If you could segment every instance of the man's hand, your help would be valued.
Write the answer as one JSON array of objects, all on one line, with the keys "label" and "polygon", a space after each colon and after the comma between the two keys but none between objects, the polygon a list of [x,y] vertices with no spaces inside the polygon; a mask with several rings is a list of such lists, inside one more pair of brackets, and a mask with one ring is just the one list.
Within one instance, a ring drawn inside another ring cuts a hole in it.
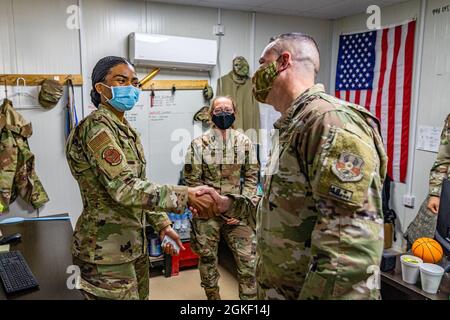
[{"label": "man's hand", "polygon": [[[230,198],[226,196],[221,196],[215,189],[211,188],[202,188],[201,190],[197,191],[196,195],[200,197],[203,196],[208,195],[214,200],[216,208],[215,207],[216,212],[216,216],[217,215],[225,213],[230,210],[231,206],[232,206],[233,200]],[[198,212],[195,207],[189,209],[194,213],[192,214],[197,214]]]},{"label": "man's hand", "polygon": [[440,202],[440,198],[435,196],[430,196],[428,203],[427,208],[435,214],[438,214]]},{"label": "man's hand", "polygon": [[195,217],[202,219],[208,219],[213,217],[219,214],[219,212],[216,203],[213,198],[210,194],[214,194],[216,192],[213,188],[206,186],[201,186],[193,188],[188,188],[188,201],[189,209],[191,210]]},{"label": "man's hand", "polygon": [[[162,230],[160,232],[160,237],[161,241],[162,241],[165,235],[166,235],[175,241],[180,248],[181,250],[185,250],[185,248],[182,243],[179,236],[175,230],[169,225]],[[162,248],[165,253],[173,256],[174,255],[178,255],[172,244],[168,243],[169,244],[166,244],[164,248]]]}]

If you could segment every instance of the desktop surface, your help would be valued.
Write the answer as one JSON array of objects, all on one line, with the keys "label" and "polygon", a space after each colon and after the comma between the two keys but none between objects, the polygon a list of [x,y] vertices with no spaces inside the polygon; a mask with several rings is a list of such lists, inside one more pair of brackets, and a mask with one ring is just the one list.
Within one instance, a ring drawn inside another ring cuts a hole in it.
[{"label": "desktop surface", "polygon": [[39,284],[39,289],[35,289],[11,295],[6,295],[2,284],[0,284],[0,299],[39,300],[80,300],[84,298],[77,289],[71,290],[67,288],[67,281],[71,274],[66,273],[67,268],[72,264],[71,245],[73,232],[70,220],[56,220],[54,221],[25,221],[20,223],[5,225],[0,225],[0,229],[4,236],[16,233],[21,233],[22,237],[21,241],[10,245],[10,251],[19,250],[22,254]]}]

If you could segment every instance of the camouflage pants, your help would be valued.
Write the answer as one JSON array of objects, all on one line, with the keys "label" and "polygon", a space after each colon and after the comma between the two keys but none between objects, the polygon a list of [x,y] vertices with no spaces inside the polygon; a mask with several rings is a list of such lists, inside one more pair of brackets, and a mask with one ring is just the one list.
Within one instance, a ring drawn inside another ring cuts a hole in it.
[{"label": "camouflage pants", "polygon": [[80,285],[81,292],[87,300],[148,300],[149,294],[149,259],[147,254],[131,262],[122,264],[112,265],[104,265],[87,263],[73,256],[73,263],[80,267],[81,274]]},{"label": "camouflage pants", "polygon": [[417,214],[413,221],[410,224],[404,234],[404,237],[407,241],[407,250],[410,250],[415,240],[422,237],[434,238],[437,222],[437,214],[434,214],[428,207],[429,195],[423,202],[419,209]]},{"label": "camouflage pants", "polygon": [[237,266],[238,279],[239,283],[239,295],[241,300],[256,299],[255,260],[255,255],[256,243],[254,231],[248,225],[227,225],[221,217],[217,217],[206,220],[193,219],[191,231],[191,249],[200,256],[199,268],[201,279],[201,286],[204,287],[208,297],[215,292],[216,297],[219,297],[219,292],[218,281],[220,276],[217,268],[218,258],[218,246],[221,233],[232,252]]}]

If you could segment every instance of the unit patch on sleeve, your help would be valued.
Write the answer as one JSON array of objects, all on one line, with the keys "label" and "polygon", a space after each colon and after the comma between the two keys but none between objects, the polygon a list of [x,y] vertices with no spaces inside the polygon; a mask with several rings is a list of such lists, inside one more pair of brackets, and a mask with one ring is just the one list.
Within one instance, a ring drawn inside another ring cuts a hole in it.
[{"label": "unit patch on sleeve", "polygon": [[343,182],[355,182],[359,181],[363,178],[362,167],[364,165],[364,161],[362,158],[347,152],[342,152],[339,157],[334,163],[332,167],[333,173]]}]

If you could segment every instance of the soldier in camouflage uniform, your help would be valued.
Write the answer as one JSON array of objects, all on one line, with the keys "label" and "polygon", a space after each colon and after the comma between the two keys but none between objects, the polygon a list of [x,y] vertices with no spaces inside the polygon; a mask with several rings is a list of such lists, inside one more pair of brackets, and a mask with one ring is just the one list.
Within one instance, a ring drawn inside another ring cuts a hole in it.
[{"label": "soldier in camouflage uniform", "polygon": [[[259,168],[255,152],[250,139],[242,133],[230,127],[234,121],[235,105],[230,97],[218,97],[213,100],[210,110],[210,114],[214,124],[205,134],[193,140],[188,151],[184,168],[185,181],[188,186],[208,185],[222,194],[230,193],[243,195],[250,197],[256,194],[256,190]],[[218,282],[219,274],[217,267],[218,257],[218,246],[221,235],[222,235],[233,253],[237,267],[239,286],[239,295],[241,299],[256,299],[255,268],[255,237],[254,230],[243,220],[230,219],[220,216],[206,220],[198,219],[192,219],[191,240],[191,245],[194,251],[200,256],[199,269],[201,277],[201,285],[205,290],[206,295],[209,300],[215,300],[220,299]],[[241,188],[241,177],[244,179]]]},{"label": "soldier in camouflage uniform", "polygon": [[[87,299],[148,299],[149,289],[149,264],[145,228],[148,221],[161,236],[167,235],[182,245],[166,214],[158,211],[172,211],[180,213],[184,211],[188,201],[194,206],[199,205],[199,199],[192,197],[196,189],[189,189],[184,186],[158,185],[145,179],[146,162],[139,136],[124,118],[124,108],[132,108],[137,101],[139,92],[135,88],[138,83],[134,69],[126,59],[117,57],[105,57],[98,62],[93,71],[92,79],[94,88],[91,93],[92,101],[98,109],[87,117],[73,130],[68,139],[66,153],[69,166],[80,188],[84,209],[77,222],[73,237],[73,249],[74,263],[79,266],[81,271],[80,288]],[[173,247],[166,246],[165,252],[173,254]],[[201,197],[205,203],[203,207],[213,202]]]},{"label": "soldier in camouflage uniform", "polygon": [[265,173],[264,194],[261,200],[240,195],[219,196],[211,190],[206,191],[215,198],[220,212],[239,217],[249,216],[256,220],[257,252],[257,276],[258,298],[263,299],[379,299],[379,280],[378,273],[383,247],[383,222],[381,192],[386,170],[386,157],[377,119],[362,107],[340,100],[325,93],[322,85],[314,83],[320,65],[317,45],[311,37],[297,33],[279,35],[266,47],[260,60],[261,65],[253,77],[254,93],[258,100],[273,105],[283,116],[274,124],[279,134],[279,140],[273,142],[273,148]]},{"label": "soldier in camouflage uniform", "polygon": [[439,211],[440,198],[441,188],[443,180],[449,177],[450,173],[450,113],[446,119],[441,135],[440,145],[436,161],[431,169],[429,180],[429,192],[427,198],[425,199],[420,207],[416,216],[409,226],[404,234],[404,237],[407,241],[407,250],[409,250],[416,239],[423,237],[433,238],[435,234],[437,222],[437,215]]},{"label": "soldier in camouflage uniform", "polygon": [[432,168],[430,173],[429,184],[429,194],[428,209],[432,211],[435,214],[437,214],[439,209],[440,197],[442,183],[444,179],[450,177],[450,113],[445,120],[444,127],[441,134],[441,140],[437,158]]}]

